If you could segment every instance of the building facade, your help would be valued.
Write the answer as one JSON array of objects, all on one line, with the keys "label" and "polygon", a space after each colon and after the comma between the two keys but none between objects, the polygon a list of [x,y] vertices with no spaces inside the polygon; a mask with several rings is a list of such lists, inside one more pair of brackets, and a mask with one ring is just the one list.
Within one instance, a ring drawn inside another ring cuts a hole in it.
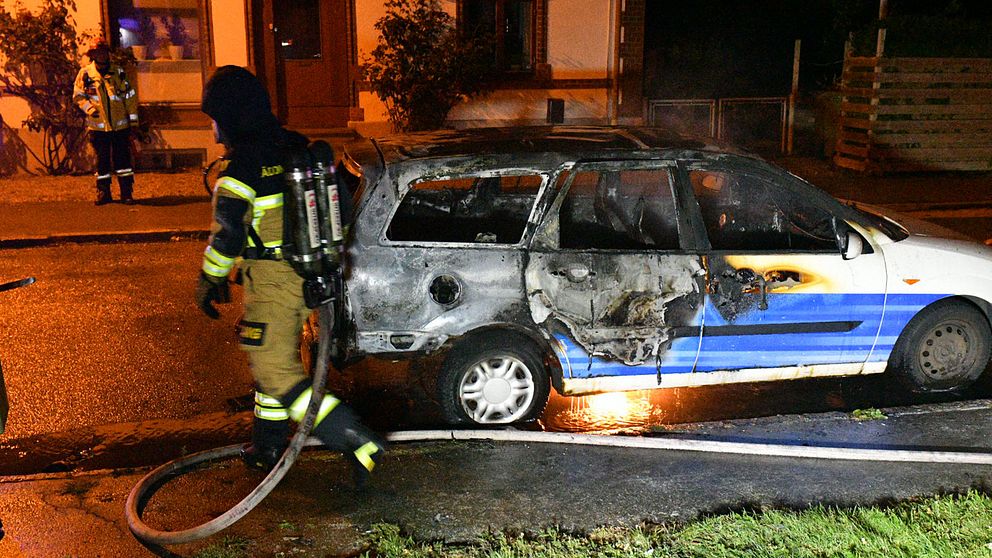
[{"label": "building facade", "polygon": [[[136,81],[144,118],[154,123],[155,149],[180,150],[212,145],[208,121],[198,108],[203,83],[216,67],[231,64],[249,67],[267,84],[278,116],[290,127],[304,131],[352,130],[363,135],[381,135],[390,131],[384,105],[361,78],[360,66],[380,37],[374,23],[386,13],[382,0],[77,0],[76,20],[80,30],[96,30],[116,46],[131,47],[137,58]],[[499,74],[495,91],[460,104],[449,114],[449,127],[541,124],[550,121],[576,124],[640,123],[644,114],[642,84],[645,0],[440,0],[443,7],[462,28],[481,28],[494,36]],[[15,128],[27,111],[14,100],[3,99],[0,106],[5,122]],[[209,158],[218,148],[209,148]]]}]

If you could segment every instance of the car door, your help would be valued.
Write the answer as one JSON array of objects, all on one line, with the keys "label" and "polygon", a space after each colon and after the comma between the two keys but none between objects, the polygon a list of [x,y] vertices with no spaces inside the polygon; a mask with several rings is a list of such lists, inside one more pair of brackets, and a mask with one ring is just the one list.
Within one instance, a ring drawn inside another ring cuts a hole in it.
[{"label": "car door", "polygon": [[706,280],[702,340],[695,372],[731,371],[722,381],[759,381],[809,376],[860,373],[876,341],[885,303],[886,268],[881,251],[873,249],[863,236],[864,252],[849,260],[840,253],[837,237],[857,227],[841,219],[842,208],[836,201],[786,173],[764,166],[736,167],[727,163],[693,162],[680,175],[694,195],[710,246],[703,251]]},{"label": "car door", "polygon": [[567,393],[657,387],[665,374],[691,372],[698,349],[703,270],[700,256],[683,251],[680,240],[681,221],[673,191],[675,163],[663,161],[628,161],[579,165],[557,180],[563,186],[536,234],[526,269],[525,281],[534,320],[554,339]]}]

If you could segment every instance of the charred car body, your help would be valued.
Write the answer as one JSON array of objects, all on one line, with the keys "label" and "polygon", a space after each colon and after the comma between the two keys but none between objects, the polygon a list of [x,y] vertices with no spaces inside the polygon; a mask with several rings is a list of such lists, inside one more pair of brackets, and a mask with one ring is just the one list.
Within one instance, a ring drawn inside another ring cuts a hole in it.
[{"label": "charred car body", "polygon": [[437,375],[437,395],[446,418],[452,422],[507,423],[533,419],[543,410],[551,387],[564,394],[880,373],[889,369],[912,391],[934,392],[964,389],[981,375],[989,362],[992,251],[975,243],[914,232],[891,218],[841,203],[793,175],[747,154],[648,128],[543,127],[439,132],[357,142],[346,147],[341,167],[355,194],[355,215],[348,253],[349,353],[412,356],[445,350],[444,363]]}]

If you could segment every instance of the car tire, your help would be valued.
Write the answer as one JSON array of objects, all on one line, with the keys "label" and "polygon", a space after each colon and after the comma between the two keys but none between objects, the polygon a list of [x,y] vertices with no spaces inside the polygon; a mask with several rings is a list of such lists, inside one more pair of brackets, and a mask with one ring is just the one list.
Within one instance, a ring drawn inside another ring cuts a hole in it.
[{"label": "car tire", "polygon": [[963,391],[975,383],[987,368],[992,350],[992,331],[984,314],[971,304],[960,300],[951,300],[935,304],[924,309],[912,318],[896,342],[890,362],[890,369],[902,386],[912,393],[924,394],[953,393]]},{"label": "car tire", "polygon": [[452,424],[509,424],[535,420],[545,408],[550,390],[549,377],[540,352],[532,342],[518,335],[500,332],[471,338],[454,347],[448,355],[439,375],[437,385],[439,402],[444,419]]}]

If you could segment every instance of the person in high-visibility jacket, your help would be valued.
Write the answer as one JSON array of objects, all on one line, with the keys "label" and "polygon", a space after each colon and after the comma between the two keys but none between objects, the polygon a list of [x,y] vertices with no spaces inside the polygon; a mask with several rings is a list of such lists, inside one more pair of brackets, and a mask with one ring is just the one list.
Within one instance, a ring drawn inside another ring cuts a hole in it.
[{"label": "person in high-visibility jacket", "polygon": [[[281,254],[284,233],[283,200],[285,185],[283,157],[287,148],[306,147],[307,138],[282,128],[271,110],[269,96],[260,81],[246,69],[236,66],[223,66],[205,84],[201,109],[213,119],[216,138],[227,147],[229,162],[214,185],[212,233],[205,250],[196,295],[197,305],[212,319],[219,315],[213,303],[228,302],[228,274],[238,264],[243,278],[245,314],[238,324],[241,349],[246,350],[256,386],[252,444],[241,453],[247,464],[262,469],[272,469],[285,448],[290,419],[300,422],[309,404],[312,390],[300,358],[299,345],[302,328],[311,312],[303,298],[303,280]],[[361,422],[350,408],[329,393],[323,399],[312,433],[325,445],[346,455],[355,466],[356,480],[361,484],[384,453],[385,443]]]},{"label": "person in high-visibility jacket", "polygon": [[97,155],[96,205],[103,205],[112,201],[110,188],[113,174],[117,176],[121,201],[126,204],[133,204],[134,171],[131,150],[131,131],[138,126],[138,101],[136,93],[128,79],[123,68],[111,62],[109,46],[100,39],[86,52],[91,62],[80,70],[75,80],[73,98],[77,105],[86,115],[86,123],[91,142]]}]

